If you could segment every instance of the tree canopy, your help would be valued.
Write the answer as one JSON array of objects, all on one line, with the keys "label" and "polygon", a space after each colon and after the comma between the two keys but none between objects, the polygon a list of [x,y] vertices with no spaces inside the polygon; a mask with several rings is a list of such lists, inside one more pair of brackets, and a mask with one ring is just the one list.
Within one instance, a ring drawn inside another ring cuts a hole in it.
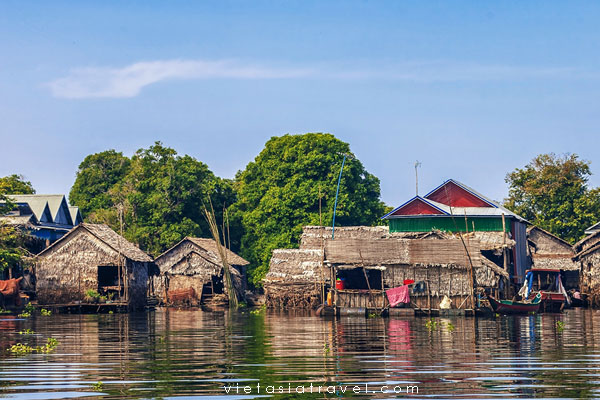
[{"label": "tree canopy", "polygon": [[114,199],[109,190],[122,181],[130,170],[131,160],[120,152],[112,150],[102,152],[89,155],[82,161],[78,168],[76,179],[71,189],[69,196],[70,203],[79,207],[81,212],[84,216],[103,210],[109,209],[115,206]]},{"label": "tree canopy", "polygon": [[[20,263],[27,252],[25,249],[25,233],[14,226],[7,225],[0,223],[0,271]],[[35,190],[30,182],[25,180],[22,175],[14,174],[0,178],[0,215],[9,211],[15,206],[6,195],[14,194],[34,194]]]},{"label": "tree canopy", "polygon": [[569,154],[561,156],[551,153],[537,156],[523,168],[518,168],[507,175],[506,181],[509,185],[509,196],[505,202],[505,206],[536,225],[568,241],[573,242],[583,237],[585,228],[600,220],[600,189],[588,187],[588,179],[591,174],[590,163],[580,159],[576,154]]},{"label": "tree canopy", "polygon": [[6,195],[9,194],[34,194],[35,192],[31,182],[25,180],[25,178],[21,175],[13,174],[0,178],[0,194]]},{"label": "tree canopy", "polygon": [[[243,172],[239,172],[236,178],[238,201],[234,207],[236,215],[241,219],[244,229],[241,247],[242,254],[255,267],[251,272],[251,281],[257,286],[267,273],[272,250],[276,248],[289,248],[297,246],[303,225],[331,225],[337,181],[344,154],[351,154],[349,145],[330,134],[318,133],[308,133],[301,135],[287,135],[271,138],[254,161],[249,163]],[[380,199],[380,180],[367,172],[359,160],[351,157],[346,160],[342,176],[336,215],[336,225],[372,225],[378,223],[385,209]],[[319,213],[319,201],[321,197],[322,217]]]},{"label": "tree canopy", "polygon": [[[80,207],[88,214],[83,216],[87,221],[106,223],[116,231],[120,231],[122,222],[124,236],[151,254],[157,255],[186,236],[210,237],[210,232],[202,212],[205,205],[210,207],[209,202],[213,203],[218,221],[223,221],[223,206],[228,207],[236,200],[231,182],[216,177],[205,164],[187,155],[181,156],[174,150],[157,142],[147,149],[139,149],[130,159],[112,150],[88,156],[79,167],[76,180],[70,195],[71,203]],[[232,237],[232,246],[237,243],[236,238]],[[231,229],[236,233],[240,229]]]}]

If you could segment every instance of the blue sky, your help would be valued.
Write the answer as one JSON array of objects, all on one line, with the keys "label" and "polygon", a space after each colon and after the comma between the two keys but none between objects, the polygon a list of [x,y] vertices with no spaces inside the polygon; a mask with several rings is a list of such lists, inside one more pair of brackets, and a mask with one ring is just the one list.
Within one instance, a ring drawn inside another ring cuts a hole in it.
[{"label": "blue sky", "polygon": [[[397,206],[414,195],[414,162],[419,159],[422,194],[453,177],[500,201],[508,194],[504,176],[542,152],[575,153],[592,162],[592,171],[600,174],[599,122],[600,78],[600,2],[518,1],[343,1],[127,2],[46,2],[4,1],[0,3],[0,165],[0,175],[19,173],[30,179],[39,193],[69,193],[78,165],[87,154],[114,148],[128,155],[158,140],[207,164],[219,176],[231,178],[260,152],[268,138],[288,133],[329,132],[346,141],[368,170],[380,178],[384,202]],[[600,186],[600,177],[593,175],[591,185]]]}]

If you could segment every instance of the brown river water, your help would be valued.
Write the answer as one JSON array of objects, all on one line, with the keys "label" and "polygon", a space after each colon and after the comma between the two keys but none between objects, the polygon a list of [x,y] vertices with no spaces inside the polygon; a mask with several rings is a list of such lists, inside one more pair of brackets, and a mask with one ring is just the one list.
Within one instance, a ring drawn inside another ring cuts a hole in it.
[{"label": "brown river water", "polygon": [[[572,309],[563,313],[491,318],[367,318],[347,317],[326,319],[300,312],[205,312],[198,310],[160,309],[149,313],[101,315],[56,315],[23,319],[0,315],[0,399],[64,399],[68,398],[107,399],[229,399],[276,398],[280,399],[357,398],[508,398],[600,398],[600,311]],[[53,353],[16,355],[5,349],[19,342],[34,346],[44,344],[50,336],[60,342]],[[18,334],[28,329],[35,334]]]}]

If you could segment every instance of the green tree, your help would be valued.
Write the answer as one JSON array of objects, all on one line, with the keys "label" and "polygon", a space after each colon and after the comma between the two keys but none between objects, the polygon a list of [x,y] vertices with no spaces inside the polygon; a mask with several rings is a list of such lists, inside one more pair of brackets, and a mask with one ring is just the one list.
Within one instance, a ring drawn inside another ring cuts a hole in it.
[{"label": "green tree", "polygon": [[[210,237],[210,232],[202,212],[205,204],[210,208],[209,201],[212,201],[218,221],[223,221],[223,209],[236,201],[232,183],[217,177],[208,169],[207,165],[187,155],[180,156],[173,150],[157,142],[147,149],[140,149],[130,159],[112,150],[88,156],[80,166],[70,197],[71,203],[80,207],[89,214],[83,216],[89,222],[106,223],[119,233],[122,224],[124,236],[151,254],[157,255],[186,236]],[[234,226],[232,232],[232,247],[239,245],[239,230]]]},{"label": "green tree", "polygon": [[509,185],[509,196],[505,201],[505,206],[534,224],[570,242],[575,242],[583,236],[585,228],[598,221],[600,217],[600,189],[588,187],[588,180],[591,173],[589,162],[582,160],[575,154],[569,154],[561,156],[551,153],[537,156],[523,168],[518,168],[507,175],[506,181]]},{"label": "green tree", "polygon": [[35,191],[31,183],[31,182],[25,180],[25,178],[21,175],[13,174],[0,178],[0,194],[35,194]]},{"label": "green tree", "polygon": [[23,257],[27,252],[24,247],[25,236],[23,232],[19,229],[17,227],[0,223],[0,272],[11,266],[15,266],[21,262]]},{"label": "green tree", "polygon": [[110,193],[110,189],[123,180],[129,171],[131,160],[120,152],[112,150],[89,155],[83,160],[78,169],[75,182],[72,187],[69,196],[70,203],[79,207],[83,216],[88,216],[89,219],[94,220],[94,213],[109,209],[115,206],[114,199]]},{"label": "green tree", "polygon": [[[25,233],[17,227],[0,222],[0,271],[12,266],[19,264],[27,253],[24,246],[26,238]],[[16,194],[34,194],[35,191],[31,183],[25,179],[22,175],[14,174],[0,178],[0,216],[13,209],[15,205],[7,195]]]},{"label": "green tree", "polygon": [[[276,248],[292,248],[297,246],[303,225],[330,225],[332,218],[337,180],[344,154],[350,154],[350,146],[330,134],[318,133],[308,133],[301,135],[287,135],[271,138],[254,161],[249,163],[244,171],[237,174],[236,181],[238,201],[234,207],[236,216],[240,218],[244,227],[241,249],[242,253],[252,264],[251,279],[254,285],[259,285],[268,270],[272,250]],[[374,225],[384,213],[384,206],[380,199],[380,184],[378,178],[368,173],[358,159],[348,158],[343,171],[336,215],[336,225]],[[320,196],[322,213],[320,218],[319,205]]]},{"label": "green tree", "polygon": [[147,149],[141,149],[132,157],[132,169],[125,181],[125,185],[130,185],[131,190],[127,198],[130,208],[127,232],[129,237],[154,254],[159,253],[187,235],[210,237],[210,231],[202,212],[205,206],[210,207],[209,201],[213,203],[219,224],[223,219],[223,205],[228,206],[236,200],[231,183],[215,176],[209,169],[207,165],[187,155],[179,157],[174,150],[163,146],[158,142]]}]

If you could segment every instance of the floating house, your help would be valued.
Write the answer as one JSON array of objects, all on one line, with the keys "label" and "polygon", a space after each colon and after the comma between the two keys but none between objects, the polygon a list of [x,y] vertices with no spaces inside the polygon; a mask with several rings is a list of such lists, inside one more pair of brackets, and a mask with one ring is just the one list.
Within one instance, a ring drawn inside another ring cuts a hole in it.
[{"label": "floating house", "polygon": [[[183,302],[193,305],[208,301],[216,295],[225,294],[223,264],[219,255],[217,244],[213,239],[186,237],[159,256],[154,261],[160,271],[156,286],[157,290],[162,295],[164,302]],[[246,286],[246,266],[250,263],[230,250],[225,249],[226,256],[234,286],[239,296],[244,297]],[[177,293],[177,296],[171,296],[172,293]]]},{"label": "floating house", "polygon": [[574,259],[580,266],[581,275],[580,280],[582,294],[586,295],[591,305],[600,307],[600,230],[593,233],[576,243],[573,247],[576,254]]},{"label": "floating house", "polygon": [[93,290],[112,299],[118,304],[124,304],[130,309],[140,308],[146,305],[149,276],[153,271],[152,259],[140,249],[105,225],[81,223],[36,256],[35,270],[37,281],[36,294],[40,304],[55,305],[82,304],[85,300],[87,291]]},{"label": "floating house", "polygon": [[508,239],[514,240],[514,246],[502,256],[502,264],[509,274],[513,284],[518,285],[523,281],[526,270],[530,268],[527,246],[527,221],[499,204],[466,185],[453,179],[449,179],[423,197],[416,196],[404,203],[387,214],[382,218],[389,221],[389,233],[404,232],[428,232],[436,230],[454,233],[464,233],[471,232],[495,235],[504,242]]},{"label": "floating house", "polygon": [[386,290],[413,283],[413,289],[408,307],[424,310],[438,309],[443,296],[449,296],[452,308],[473,308],[474,291],[480,288],[497,294],[500,289],[507,286],[509,273],[483,255],[483,251],[501,251],[503,247],[512,248],[515,242],[508,238],[504,244],[491,234],[491,241],[484,235],[466,237],[462,240],[453,234],[440,231],[401,233],[389,233],[387,227],[341,227],[335,229],[335,239],[332,241],[332,229],[325,227],[304,227],[300,249],[280,249],[273,252],[269,271],[264,281],[265,301],[269,307],[313,307],[325,300],[326,292],[332,291],[335,305],[341,309],[368,309],[382,311],[387,305]]},{"label": "floating house", "polygon": [[530,226],[527,230],[528,246],[531,259],[532,269],[558,269],[566,271],[574,271],[578,272],[580,268],[577,262],[572,259],[575,255],[572,245],[560,238],[536,226]]}]

